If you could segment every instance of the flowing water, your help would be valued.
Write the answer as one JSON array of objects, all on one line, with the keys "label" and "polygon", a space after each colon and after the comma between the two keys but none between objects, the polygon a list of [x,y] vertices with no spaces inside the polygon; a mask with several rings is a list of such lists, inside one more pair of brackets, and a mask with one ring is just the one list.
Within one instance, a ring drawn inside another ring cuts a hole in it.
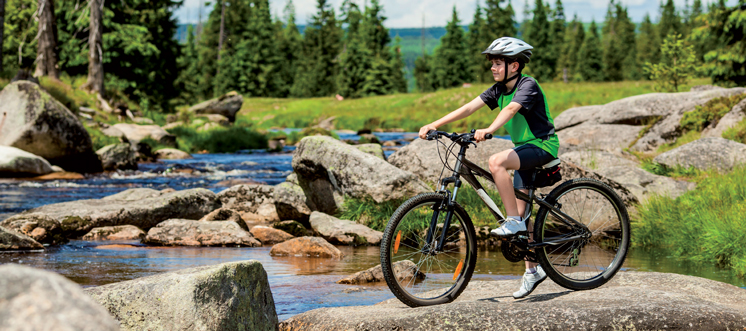
[{"label": "flowing water", "polygon": [[[0,253],[0,263],[16,263],[56,272],[86,287],[128,280],[174,270],[241,260],[259,260],[265,268],[280,320],[316,308],[374,304],[394,297],[385,284],[341,285],[335,282],[351,274],[378,265],[380,251],[378,247],[338,247],[346,256],[340,260],[297,257],[274,257],[269,255],[270,246],[254,248],[190,247],[155,247],[142,245],[137,241],[102,242],[72,241],[67,244],[49,248],[41,253]],[[0,181],[0,221],[18,212],[46,204],[83,199],[96,199],[135,187],[187,189],[201,187],[217,192],[232,186],[239,181],[254,181],[273,185],[284,181],[291,172],[292,146],[282,153],[245,152],[233,154],[196,154],[193,159],[168,161],[139,165],[139,170],[96,175],[80,180],[38,182],[7,179]],[[703,277],[745,287],[746,282],[730,271],[707,265],[696,264],[673,258],[666,251],[633,249],[628,256],[623,270],[669,272]],[[498,250],[483,248],[479,251],[474,280],[518,279],[524,271],[523,263],[508,263]],[[411,133],[376,133],[382,141],[395,140],[405,144]],[[339,135],[343,139],[355,139],[355,135]],[[385,151],[389,155],[394,151]]]}]

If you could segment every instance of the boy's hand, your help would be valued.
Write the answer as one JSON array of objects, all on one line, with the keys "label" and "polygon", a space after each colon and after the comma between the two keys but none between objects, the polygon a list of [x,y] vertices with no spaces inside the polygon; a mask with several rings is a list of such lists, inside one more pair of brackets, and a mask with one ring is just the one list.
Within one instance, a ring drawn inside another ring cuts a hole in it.
[{"label": "boy's hand", "polygon": [[487,129],[481,129],[475,131],[474,136],[475,141],[480,142],[485,140],[485,135],[488,134],[492,134],[493,132]]},{"label": "boy's hand", "polygon": [[427,135],[428,132],[432,130],[438,130],[436,129],[438,128],[431,124],[430,124],[423,126],[419,131],[419,137],[422,139],[426,139]]}]

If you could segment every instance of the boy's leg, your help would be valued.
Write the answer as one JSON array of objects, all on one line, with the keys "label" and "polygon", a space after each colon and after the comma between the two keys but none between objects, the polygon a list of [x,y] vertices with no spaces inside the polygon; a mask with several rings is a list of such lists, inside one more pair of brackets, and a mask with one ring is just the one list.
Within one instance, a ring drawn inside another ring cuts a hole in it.
[{"label": "boy's leg", "polygon": [[[517,206],[517,208],[519,215],[524,216],[526,211],[527,203],[526,201],[517,198],[515,199]],[[530,270],[536,267],[539,263],[533,262],[525,261],[526,270]],[[528,230],[532,225],[531,224],[530,219],[526,219],[526,226]],[[533,241],[533,233],[529,230],[530,241]],[[528,189],[520,189],[521,192],[528,194]]]},{"label": "boy's leg", "polygon": [[510,175],[507,170],[516,170],[520,168],[520,161],[518,155],[512,148],[493,155],[489,159],[489,169],[493,176],[494,181],[496,185],[502,201],[506,209],[507,216],[521,216],[518,212],[518,208],[514,191],[513,184],[510,179]]}]

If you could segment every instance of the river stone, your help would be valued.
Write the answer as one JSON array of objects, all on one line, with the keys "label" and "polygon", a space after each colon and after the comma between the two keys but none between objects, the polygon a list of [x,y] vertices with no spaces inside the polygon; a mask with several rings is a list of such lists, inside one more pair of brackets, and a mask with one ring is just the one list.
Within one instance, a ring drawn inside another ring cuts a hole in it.
[{"label": "river stone", "polygon": [[[436,142],[419,139],[415,139],[412,143],[403,147],[389,157],[388,160],[391,164],[401,169],[414,173],[421,179],[426,182],[435,185],[440,177],[443,166],[441,159],[445,159],[447,154],[443,145]],[[472,145],[466,153],[466,158],[488,171],[489,167],[488,161],[490,156],[514,147],[513,143],[510,140],[495,138],[478,143],[475,149]],[[455,165],[455,156],[451,155],[448,162],[452,169]],[[451,176],[452,172],[447,169],[443,172],[443,178]],[[458,148],[453,152],[458,154]]]},{"label": "river stone", "polygon": [[142,239],[147,235],[144,231],[132,225],[123,225],[121,226],[115,226],[94,228],[88,233],[81,238],[84,240],[138,240]]},{"label": "river stone", "polygon": [[76,116],[61,103],[56,100],[38,85],[27,81],[19,81],[7,85],[0,93],[0,145],[12,146],[44,158],[52,164],[60,166],[66,170],[85,173],[102,171],[101,164],[93,149],[90,135]]},{"label": "river stone", "polygon": [[239,213],[235,210],[224,207],[213,211],[201,218],[200,221],[232,221],[239,225],[243,230],[249,231],[248,226]]},{"label": "river stone", "polygon": [[55,273],[15,264],[0,265],[0,325],[3,330],[11,331],[34,330],[85,331],[95,331],[120,330],[119,325],[102,306],[85,293],[79,285]]},{"label": "river stone", "polygon": [[102,198],[102,200],[118,200],[135,201],[143,199],[151,198],[161,196],[162,192],[157,190],[148,188],[133,188]]},{"label": "river stone", "polygon": [[35,208],[20,214],[39,213],[49,216],[60,222],[65,238],[76,238],[89,232],[92,228],[97,227],[119,225],[134,225],[146,231],[164,220],[174,218],[198,219],[221,206],[213,192],[203,188],[198,188],[169,193],[154,197],[132,200],[96,199],[82,200],[51,204]]},{"label": "river stone", "polygon": [[284,221],[273,223],[272,226],[274,228],[283,231],[291,235],[296,237],[300,237],[305,236],[308,231],[305,226],[298,222],[293,220]]},{"label": "river stone", "polygon": [[559,131],[592,120],[604,106],[594,105],[592,106],[587,106],[571,108],[558,115],[554,120],[555,131]]},{"label": "river stone", "polygon": [[243,103],[243,96],[234,91],[226,94],[214,99],[208,100],[193,106],[188,109],[189,112],[197,114],[216,114],[225,116],[230,122],[234,122],[236,113],[239,111]]},{"label": "river stone", "polygon": [[258,261],[250,260],[180,270],[86,289],[87,293],[106,308],[112,316],[121,323],[122,330],[176,331],[181,330],[188,331],[277,330],[278,324],[274,301],[264,268]]},{"label": "river stone", "polygon": [[167,148],[166,148],[155,151],[155,156],[159,159],[190,159],[193,157],[188,153],[177,149]]},{"label": "river stone", "polygon": [[33,239],[23,234],[17,232],[13,230],[4,228],[5,227],[0,226],[0,251],[9,250],[43,250],[44,248],[42,245]]},{"label": "river stone", "polygon": [[394,298],[374,305],[315,309],[292,317],[280,324],[280,331],[307,330],[479,330],[660,330],[664,329],[727,330],[741,330],[746,323],[746,291],[735,286],[697,277],[674,274],[643,272],[620,272],[604,286],[588,291],[570,291],[555,284],[549,280],[541,284],[528,298],[515,300],[509,295],[520,286],[520,279],[491,281],[472,281],[462,294],[453,303],[411,309]]},{"label": "river stone", "polygon": [[722,135],[726,130],[731,128],[735,126],[740,122],[746,117],[746,98],[734,106],[731,111],[726,114],[716,123],[712,123],[706,128],[701,132],[701,137],[722,137]]},{"label": "river stone", "polygon": [[[311,210],[306,203],[307,199],[303,190],[297,182],[297,176],[291,178],[293,175],[288,176],[289,181],[281,183],[275,186],[274,195],[276,211],[280,220],[297,220],[306,224],[310,227],[308,220],[311,214]],[[295,182],[291,182],[290,180],[295,180]]]},{"label": "river stone", "polygon": [[254,226],[250,231],[253,236],[257,239],[263,244],[271,244],[280,243],[294,238],[294,236],[284,231],[277,229],[264,226]]},{"label": "river stone", "polygon": [[67,242],[67,239],[65,238],[59,221],[46,215],[42,214],[30,213],[32,214],[23,214],[10,217],[1,222],[0,225],[6,228],[25,235],[42,244],[59,244]]},{"label": "river stone", "polygon": [[241,213],[245,220],[268,222],[280,221],[275,204],[274,195],[275,187],[268,185],[256,185],[244,184],[233,186],[217,194],[218,199],[222,202],[223,207],[233,209]]},{"label": "river stone", "polygon": [[371,143],[369,144],[365,144],[355,145],[355,148],[365,153],[370,154],[379,158],[385,160],[385,157],[381,145],[376,143]]},{"label": "river stone", "polygon": [[678,166],[686,168],[692,167],[702,170],[708,170],[714,168],[720,171],[728,172],[735,166],[746,162],[746,145],[733,141],[722,138],[702,138],[692,142],[681,146],[659,155],[653,161],[673,169]]},{"label": "river stone", "polygon": [[252,237],[251,233],[241,228],[236,222],[230,221],[208,222],[180,219],[172,219],[160,223],[148,231],[147,235],[142,242],[146,244],[172,246],[245,246],[252,247],[261,246],[261,243]]},{"label": "river stone", "polygon": [[621,152],[621,150],[628,147],[637,139],[639,132],[643,127],[630,125],[618,124],[591,124],[585,123],[558,132],[560,147],[559,153],[563,154],[570,151],[591,149],[615,152]]},{"label": "river stone", "polygon": [[204,118],[209,121],[212,122],[216,123],[222,126],[229,126],[231,121],[225,116],[218,114],[205,114],[207,115],[198,116]]},{"label": "river stone", "polygon": [[345,196],[358,199],[370,199],[378,203],[399,199],[430,191],[429,187],[412,173],[399,169],[379,158],[361,151],[354,147],[327,136],[313,136],[303,138],[296,149],[292,162],[292,167],[298,175],[300,185],[308,198],[310,209],[329,213],[333,213],[340,209]]},{"label": "river stone", "polygon": [[270,255],[279,256],[303,256],[329,258],[335,258],[339,259],[343,257],[343,253],[327,241],[322,238],[316,237],[299,237],[274,245],[270,251]]},{"label": "river stone", "polygon": [[379,231],[375,231],[364,225],[347,220],[342,220],[332,216],[319,212],[313,212],[310,217],[309,221],[312,229],[323,237],[332,244],[343,245],[379,245],[382,238],[383,233]]},{"label": "river stone", "polygon": [[[358,272],[336,282],[339,284],[360,284],[374,282],[382,282],[385,280],[380,263],[379,265],[363,271]],[[418,270],[416,264],[409,260],[402,260],[404,261],[395,262],[392,266],[395,274],[399,282],[410,282],[417,274],[417,279],[421,280],[426,278],[426,275]]]},{"label": "river stone", "polygon": [[176,137],[170,134],[158,125],[142,125],[122,123],[119,123],[112,126],[124,133],[128,141],[134,146],[138,144],[143,139],[150,138],[165,146],[176,147]]},{"label": "river stone", "polygon": [[117,144],[113,144],[103,147],[96,152],[101,160],[102,164],[104,170],[137,170],[138,168],[136,154],[129,143],[119,143]]},{"label": "river stone", "polygon": [[0,146],[0,177],[20,177],[45,175],[53,172],[51,164],[43,158],[14,147],[4,146]]},{"label": "river stone", "polygon": [[560,158],[574,163],[584,168],[617,182],[626,188],[641,202],[645,201],[653,195],[665,195],[675,198],[694,188],[696,184],[650,173],[640,168],[637,163],[629,159],[609,152],[591,150],[589,151],[579,151],[569,152],[561,155]]}]

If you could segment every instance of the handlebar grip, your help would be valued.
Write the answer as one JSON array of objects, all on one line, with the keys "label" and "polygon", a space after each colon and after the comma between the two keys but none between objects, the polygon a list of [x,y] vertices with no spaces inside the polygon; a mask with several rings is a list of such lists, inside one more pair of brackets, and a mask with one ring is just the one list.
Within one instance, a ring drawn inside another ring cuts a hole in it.
[{"label": "handlebar grip", "polygon": [[485,139],[492,139],[493,137],[493,135],[491,134],[486,134],[485,137]]}]

